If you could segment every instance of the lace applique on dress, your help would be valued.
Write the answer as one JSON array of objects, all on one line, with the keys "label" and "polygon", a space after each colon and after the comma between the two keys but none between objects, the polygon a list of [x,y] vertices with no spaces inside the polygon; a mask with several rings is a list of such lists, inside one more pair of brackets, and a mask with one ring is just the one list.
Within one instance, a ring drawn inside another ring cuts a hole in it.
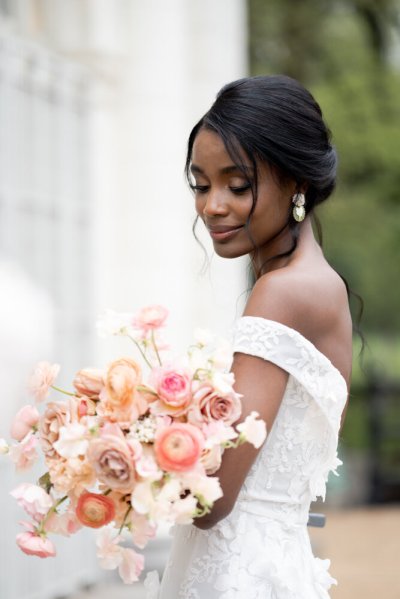
[{"label": "lace applique on dress", "polygon": [[234,350],[271,361],[287,371],[289,376],[284,396],[274,423],[247,476],[231,513],[209,530],[202,530],[192,526],[175,525],[172,548],[160,588],[159,599],[329,599],[328,589],[335,581],[328,572],[330,560],[321,560],[313,556],[306,526],[310,504],[318,495],[324,499],[329,472],[334,471],[341,462],[337,457],[338,434],[341,414],[347,399],[347,386],[342,376],[329,360],[298,332],[277,322],[255,317],[243,317],[237,320],[234,329]]}]

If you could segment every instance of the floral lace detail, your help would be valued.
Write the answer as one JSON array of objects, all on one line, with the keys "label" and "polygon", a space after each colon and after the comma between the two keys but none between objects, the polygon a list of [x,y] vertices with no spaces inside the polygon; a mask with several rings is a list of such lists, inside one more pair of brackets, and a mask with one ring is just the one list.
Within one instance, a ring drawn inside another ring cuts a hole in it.
[{"label": "floral lace detail", "polygon": [[242,317],[236,322],[234,330],[234,350],[269,360],[287,371],[289,376],[284,396],[273,426],[246,478],[233,510],[227,517],[208,530],[201,530],[193,526],[174,525],[173,546],[161,584],[160,599],[292,599],[329,599],[328,589],[335,581],[328,572],[330,561],[313,557],[306,526],[310,504],[318,495],[325,499],[326,482],[330,471],[335,471],[340,462],[337,457],[338,434],[341,414],[347,398],[347,386],[341,374],[321,352],[298,332],[277,322],[255,317]]}]

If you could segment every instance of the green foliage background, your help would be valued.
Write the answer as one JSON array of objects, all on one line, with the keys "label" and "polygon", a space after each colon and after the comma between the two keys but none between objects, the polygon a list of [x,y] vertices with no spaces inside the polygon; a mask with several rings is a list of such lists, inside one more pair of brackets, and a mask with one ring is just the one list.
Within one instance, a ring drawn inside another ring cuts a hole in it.
[{"label": "green foliage background", "polygon": [[353,382],[355,396],[348,413],[345,430],[350,431],[348,443],[362,446],[366,444],[366,412],[362,396],[366,373],[371,367],[383,377],[400,378],[400,366],[400,0],[248,0],[250,70],[252,75],[282,73],[295,77],[310,89],[320,104],[339,154],[338,188],[332,198],[318,210],[323,225],[325,254],[336,270],[346,277],[352,289],[363,297],[365,309],[361,325],[368,345],[365,354],[365,373],[361,368],[355,351]]}]

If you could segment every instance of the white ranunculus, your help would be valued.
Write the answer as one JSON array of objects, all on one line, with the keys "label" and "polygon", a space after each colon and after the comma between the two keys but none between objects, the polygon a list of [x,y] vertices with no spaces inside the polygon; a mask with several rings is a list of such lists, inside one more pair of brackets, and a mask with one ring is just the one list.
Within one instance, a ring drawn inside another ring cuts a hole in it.
[{"label": "white ranunculus", "polygon": [[260,419],[258,420],[259,415],[257,411],[252,411],[251,414],[246,417],[244,421],[236,426],[236,429],[245,437],[246,441],[250,442],[255,448],[259,448],[262,444],[267,436],[266,425],[264,421]]},{"label": "white ranunculus", "polygon": [[225,395],[231,393],[233,389],[234,381],[234,373],[230,372],[225,373],[216,371],[212,373],[212,383],[214,387],[221,395]]},{"label": "white ranunculus", "polygon": [[196,328],[194,332],[194,338],[196,343],[202,345],[202,346],[206,346],[212,343],[213,342],[215,337],[213,333],[207,329],[197,328]]},{"label": "white ranunculus", "polygon": [[231,345],[226,341],[222,341],[213,353],[211,359],[214,368],[221,371],[229,370],[231,366],[233,358],[233,353]]},{"label": "white ranunculus", "polygon": [[132,327],[132,323],[134,316],[132,313],[119,313],[107,308],[98,318],[96,324],[96,328],[100,337],[108,337],[114,335],[126,335]]},{"label": "white ranunculus", "polygon": [[59,438],[53,445],[58,454],[65,458],[74,458],[80,455],[85,455],[89,445],[89,442],[87,438],[87,430],[85,426],[79,423],[72,423],[59,428]]}]

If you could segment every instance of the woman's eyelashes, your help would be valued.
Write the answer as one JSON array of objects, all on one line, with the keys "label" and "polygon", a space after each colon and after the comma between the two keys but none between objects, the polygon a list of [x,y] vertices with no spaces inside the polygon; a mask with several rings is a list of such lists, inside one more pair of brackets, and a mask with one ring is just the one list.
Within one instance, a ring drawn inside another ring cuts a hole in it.
[{"label": "woman's eyelashes", "polygon": [[[250,189],[251,185],[248,183],[245,184],[240,186],[229,186],[230,191],[235,194],[238,195],[242,194],[246,192]],[[205,185],[191,184],[190,186],[193,191],[199,193],[206,193],[209,191],[210,187],[209,185]]]}]

